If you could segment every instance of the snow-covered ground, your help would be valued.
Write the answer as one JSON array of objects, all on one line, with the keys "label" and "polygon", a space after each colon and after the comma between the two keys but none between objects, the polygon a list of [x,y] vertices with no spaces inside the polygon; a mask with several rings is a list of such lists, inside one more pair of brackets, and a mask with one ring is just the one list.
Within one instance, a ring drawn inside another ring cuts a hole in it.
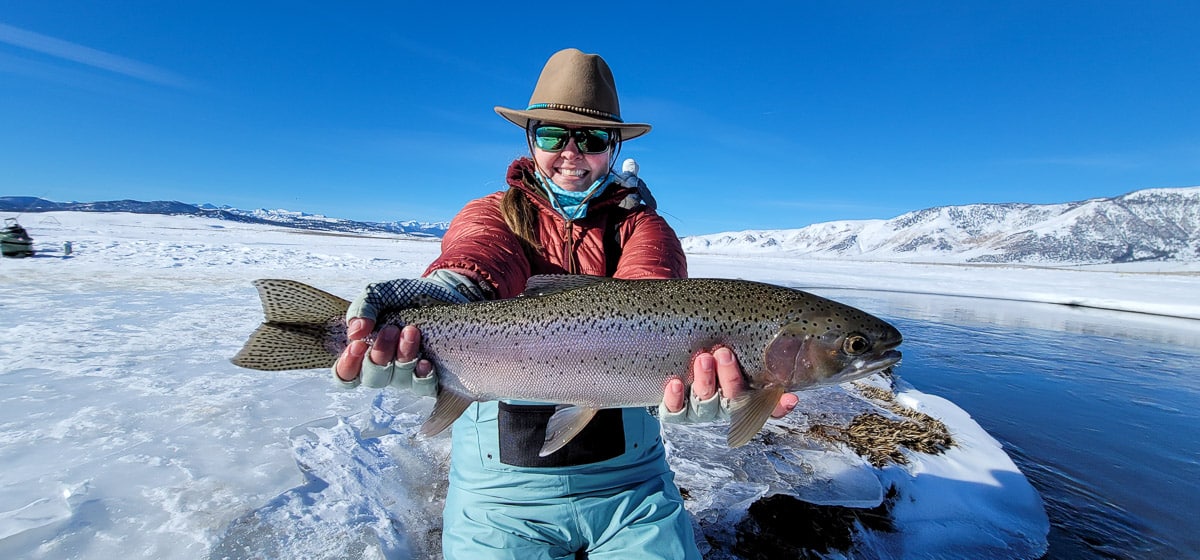
[{"label": "snow-covered ground", "polygon": [[1062,304],[1200,320],[1200,298],[1195,291],[1200,282],[1200,264],[1157,265],[1168,271],[1157,271],[1148,263],[1086,267],[1047,268],[1018,265],[968,265],[835,260],[757,256],[730,257],[726,256],[689,255],[690,274],[697,277],[735,275],[817,291],[824,289],[856,289],[960,296],[989,299]]},{"label": "snow-covered ground", "polygon": [[[37,258],[0,261],[0,460],[0,558],[421,557],[436,553],[438,499],[449,445],[445,435],[428,441],[412,436],[430,402],[390,392],[337,390],[321,371],[269,373],[238,369],[227,362],[261,319],[253,279],[272,276],[296,279],[348,297],[373,280],[419,275],[439,249],[436,241],[298,231],[185,217],[61,212],[22,216],[41,253]],[[940,456],[908,452],[909,464],[875,468],[851,452],[816,445],[801,435],[814,418],[844,415],[874,406],[847,387],[804,394],[807,410],[772,428],[772,445],[759,441],[738,450],[723,449],[721,427],[671,427],[668,434],[679,483],[691,493],[689,505],[702,529],[719,541],[754,499],[772,492],[790,493],[812,503],[868,507],[879,504],[892,484],[902,493],[892,512],[904,532],[873,537],[861,545],[883,556],[898,550],[979,557],[1037,557],[1045,545],[1046,520],[1039,498],[998,444],[955,404],[904,385],[902,367],[896,401],[945,422],[959,444]],[[859,288],[1063,303],[1200,319],[1199,275],[1116,270],[1072,270],[693,256],[691,276],[739,277],[811,289]]]}]

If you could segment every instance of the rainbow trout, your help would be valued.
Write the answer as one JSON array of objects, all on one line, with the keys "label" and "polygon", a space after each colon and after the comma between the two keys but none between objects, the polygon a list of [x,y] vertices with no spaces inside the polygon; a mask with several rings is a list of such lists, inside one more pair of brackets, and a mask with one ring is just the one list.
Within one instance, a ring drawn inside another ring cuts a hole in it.
[{"label": "rainbow trout", "polygon": [[[447,428],[473,401],[516,400],[565,404],[549,419],[543,457],[567,444],[601,408],[654,406],[660,403],[666,382],[675,377],[691,385],[691,361],[697,353],[725,346],[734,351],[746,376],[747,391],[731,403],[731,425],[726,439],[731,448],[745,444],[762,428],[783,393],[854,380],[897,364],[902,336],[892,325],[857,309],[795,289],[748,281],[719,279],[623,280],[585,276],[533,276],[522,296],[504,300],[413,308],[382,313],[376,325],[415,325],[422,331],[422,355],[436,365],[439,387],[436,405],[420,431],[429,437]],[[266,319],[232,361],[242,367],[264,370],[330,368],[346,345],[345,300],[297,281],[256,280]]]}]

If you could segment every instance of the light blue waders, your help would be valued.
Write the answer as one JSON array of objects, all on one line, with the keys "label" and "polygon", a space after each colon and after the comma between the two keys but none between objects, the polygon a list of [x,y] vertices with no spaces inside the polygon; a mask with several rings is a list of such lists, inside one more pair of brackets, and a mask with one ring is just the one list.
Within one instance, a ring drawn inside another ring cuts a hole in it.
[{"label": "light blue waders", "polygon": [[[619,558],[651,558],[700,560],[690,520],[665,459],[658,421],[641,408],[612,411],[624,433],[624,450],[614,449],[614,457],[575,466],[514,466],[501,461],[499,424],[511,425],[508,404],[498,420],[499,405],[493,401],[473,404],[453,425],[451,468],[443,524],[443,556],[448,560]],[[507,463],[540,460],[535,456],[515,459],[507,439],[505,454]]]}]

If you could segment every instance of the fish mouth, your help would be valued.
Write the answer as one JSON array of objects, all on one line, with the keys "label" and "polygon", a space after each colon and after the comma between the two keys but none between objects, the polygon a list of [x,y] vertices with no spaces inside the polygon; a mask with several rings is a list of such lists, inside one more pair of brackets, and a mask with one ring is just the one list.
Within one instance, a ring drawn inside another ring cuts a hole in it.
[{"label": "fish mouth", "polygon": [[839,379],[846,380],[861,378],[892,367],[900,363],[903,355],[900,351],[892,349],[866,359],[855,360],[835,375],[834,377]]}]

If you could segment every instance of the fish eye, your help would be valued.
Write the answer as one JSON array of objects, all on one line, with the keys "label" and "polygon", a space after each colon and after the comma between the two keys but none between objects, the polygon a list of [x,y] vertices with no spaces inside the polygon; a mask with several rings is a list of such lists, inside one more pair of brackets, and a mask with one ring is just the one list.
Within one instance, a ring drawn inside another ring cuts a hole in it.
[{"label": "fish eye", "polygon": [[843,351],[850,355],[858,355],[864,353],[870,349],[870,342],[865,336],[855,333],[847,336],[843,343]]}]

